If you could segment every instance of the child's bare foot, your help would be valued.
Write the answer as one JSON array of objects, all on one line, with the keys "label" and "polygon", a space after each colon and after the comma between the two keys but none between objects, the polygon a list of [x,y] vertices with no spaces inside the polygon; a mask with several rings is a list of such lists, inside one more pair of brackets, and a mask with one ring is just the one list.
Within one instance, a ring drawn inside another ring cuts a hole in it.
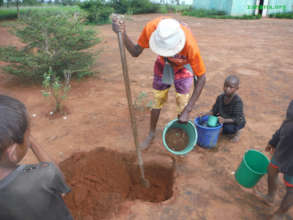
[{"label": "child's bare foot", "polygon": [[231,137],[230,141],[234,143],[238,142],[240,138],[240,131],[239,131]]},{"label": "child's bare foot", "polygon": [[255,191],[256,194],[259,199],[261,199],[261,201],[265,203],[265,204],[269,206],[273,206],[274,204],[274,198],[273,200],[272,196],[262,194],[261,192]]},{"label": "child's bare foot", "polygon": [[144,150],[148,148],[152,142],[155,137],[155,132],[149,132],[148,136],[146,138],[140,145],[141,150]]}]

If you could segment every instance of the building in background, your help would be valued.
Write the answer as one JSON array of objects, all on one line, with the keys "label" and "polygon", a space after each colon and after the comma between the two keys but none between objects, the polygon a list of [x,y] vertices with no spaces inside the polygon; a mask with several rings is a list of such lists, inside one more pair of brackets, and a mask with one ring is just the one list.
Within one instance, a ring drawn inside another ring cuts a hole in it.
[{"label": "building in background", "polygon": [[215,10],[220,11],[224,11],[228,15],[234,16],[249,15],[259,15],[266,16],[270,14],[280,13],[287,12],[293,12],[293,0],[193,0],[193,7],[197,9]]}]

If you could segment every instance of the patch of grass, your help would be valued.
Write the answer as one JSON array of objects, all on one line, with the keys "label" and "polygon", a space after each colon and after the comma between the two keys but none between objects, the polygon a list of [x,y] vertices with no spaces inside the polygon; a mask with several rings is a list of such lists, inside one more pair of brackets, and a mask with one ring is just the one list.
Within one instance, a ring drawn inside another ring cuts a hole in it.
[{"label": "patch of grass", "polygon": [[0,12],[0,21],[2,20],[6,20],[13,19],[17,18],[17,12],[16,8],[8,8],[2,9],[1,7]]},{"label": "patch of grass", "polygon": [[270,14],[269,16],[270,18],[274,18],[289,19],[293,19],[293,12],[286,12],[284,13],[280,13]]},{"label": "patch of grass", "polygon": [[260,19],[261,17],[261,15],[250,15],[236,16],[232,16],[228,15],[223,11],[212,10],[198,9],[194,9],[190,10],[184,10],[181,14],[184,16],[202,17],[205,17],[219,19],[248,19],[246,20],[253,19]]},{"label": "patch of grass", "polygon": [[179,13],[185,11],[189,11],[191,10],[191,6],[187,5],[175,5],[163,4],[159,4],[158,13]]},{"label": "patch of grass", "polygon": [[[61,12],[59,11],[66,12],[72,14],[75,12],[79,12],[82,10],[77,6],[37,6],[33,7],[20,7],[20,13],[25,13],[28,11],[39,11],[43,12],[48,11]],[[0,8],[0,21],[3,20],[16,19],[17,17],[17,11],[16,7],[13,7],[9,8]]]}]

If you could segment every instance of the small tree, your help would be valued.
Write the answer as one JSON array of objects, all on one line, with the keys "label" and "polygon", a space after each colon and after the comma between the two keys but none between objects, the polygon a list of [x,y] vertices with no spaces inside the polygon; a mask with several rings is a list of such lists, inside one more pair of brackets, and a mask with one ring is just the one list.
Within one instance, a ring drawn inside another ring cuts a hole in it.
[{"label": "small tree", "polygon": [[48,97],[48,96],[52,96],[55,102],[55,108],[53,112],[53,113],[57,113],[62,112],[62,103],[64,99],[66,99],[68,93],[71,87],[70,84],[71,76],[72,72],[69,70],[64,70],[64,79],[65,79],[63,83],[61,82],[59,77],[53,72],[51,67],[50,66],[48,73],[44,73],[44,78],[42,83],[44,88],[42,91],[43,96]]},{"label": "small tree", "polygon": [[80,3],[79,6],[81,8],[87,12],[87,19],[89,23],[98,24],[103,24],[108,23],[110,22],[109,17],[114,11],[114,9],[107,4],[104,0],[91,0],[89,1],[85,1]]},{"label": "small tree", "polygon": [[81,22],[82,18],[80,14],[71,15],[58,12],[45,11],[39,12],[28,11],[25,15],[21,14],[21,20],[24,25],[17,25],[15,33],[26,45],[23,49],[17,49],[16,47],[0,48],[0,59],[11,63],[11,65],[4,67],[7,72],[22,78],[42,80],[44,72],[48,72],[50,66],[53,72],[62,80],[64,77],[64,70],[70,69],[74,75],[80,77],[91,74],[89,68],[93,62],[94,54],[91,53],[85,50],[96,44],[99,40],[96,36],[94,31],[92,30],[85,29]]}]

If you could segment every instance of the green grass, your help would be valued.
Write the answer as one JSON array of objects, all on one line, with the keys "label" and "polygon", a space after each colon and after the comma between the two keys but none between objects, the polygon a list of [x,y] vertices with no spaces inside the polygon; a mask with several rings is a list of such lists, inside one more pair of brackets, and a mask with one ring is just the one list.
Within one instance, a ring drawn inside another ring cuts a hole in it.
[{"label": "green grass", "polygon": [[276,18],[289,19],[293,19],[293,12],[284,12],[286,13],[282,13],[270,14],[269,17],[272,18]]},{"label": "green grass", "polygon": [[202,17],[205,17],[219,19],[248,19],[246,20],[253,19],[260,19],[261,17],[261,15],[256,15],[258,16],[252,15],[234,16],[227,15],[224,11],[209,10],[199,9],[193,9],[191,10],[184,10],[181,14],[184,16]]},{"label": "green grass", "polygon": [[3,20],[15,19],[17,16],[17,12],[16,8],[12,9],[14,8],[8,8],[2,9],[1,7],[0,12],[0,21]]},{"label": "green grass", "polygon": [[[75,12],[79,12],[82,10],[77,6],[37,6],[35,7],[20,7],[20,13],[24,13],[27,11],[31,10],[36,11],[34,10],[41,11],[52,11],[61,12],[59,11],[71,13]],[[10,8],[0,8],[0,21],[3,20],[16,19],[17,17],[17,11],[16,7]]]}]

